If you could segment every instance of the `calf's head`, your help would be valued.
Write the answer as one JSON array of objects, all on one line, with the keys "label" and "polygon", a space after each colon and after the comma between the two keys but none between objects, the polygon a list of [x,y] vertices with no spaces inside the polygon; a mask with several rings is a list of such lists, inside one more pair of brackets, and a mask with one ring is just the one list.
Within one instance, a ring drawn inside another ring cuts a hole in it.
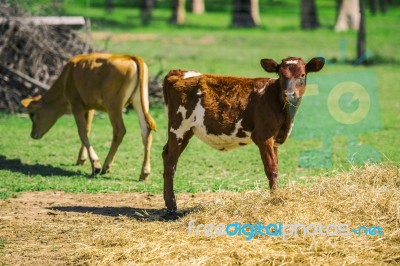
[{"label": "calf's head", "polygon": [[282,95],[282,99],[284,103],[288,103],[292,107],[290,111],[293,116],[300,102],[302,96],[304,95],[306,87],[306,77],[308,73],[312,72],[316,72],[320,71],[324,67],[325,59],[321,57],[317,57],[312,59],[306,64],[301,58],[293,57],[289,57],[283,60],[280,64],[276,63],[273,59],[262,59],[260,62],[262,67],[268,72],[273,73],[277,73],[279,76],[279,81]]},{"label": "calf's head", "polygon": [[43,137],[50,129],[55,123],[59,117],[63,115],[63,112],[61,111],[62,107],[55,104],[46,104],[42,102],[41,95],[33,98],[27,98],[22,100],[21,103],[28,111],[30,118],[32,122],[32,126],[31,137],[34,139],[39,139]]}]

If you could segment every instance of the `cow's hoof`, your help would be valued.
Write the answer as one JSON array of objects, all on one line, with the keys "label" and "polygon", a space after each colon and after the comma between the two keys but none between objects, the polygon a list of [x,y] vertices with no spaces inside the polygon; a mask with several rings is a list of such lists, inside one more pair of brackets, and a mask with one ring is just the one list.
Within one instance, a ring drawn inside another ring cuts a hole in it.
[{"label": "cow's hoof", "polygon": [[148,177],[150,173],[141,173],[139,180],[140,181],[145,181]]}]

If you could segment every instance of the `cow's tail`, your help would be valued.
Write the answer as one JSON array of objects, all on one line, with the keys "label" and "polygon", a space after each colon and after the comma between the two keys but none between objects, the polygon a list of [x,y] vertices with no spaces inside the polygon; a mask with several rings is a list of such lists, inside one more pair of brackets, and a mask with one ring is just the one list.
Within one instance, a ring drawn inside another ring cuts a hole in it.
[{"label": "cow's tail", "polygon": [[144,114],[146,122],[148,126],[151,130],[156,130],[156,123],[154,119],[152,117],[149,112],[149,99],[148,94],[149,96],[148,87],[148,69],[146,64],[140,57],[136,56],[132,56],[132,60],[136,63],[137,67],[138,77],[138,83],[140,90],[140,97],[142,108],[142,110]]}]

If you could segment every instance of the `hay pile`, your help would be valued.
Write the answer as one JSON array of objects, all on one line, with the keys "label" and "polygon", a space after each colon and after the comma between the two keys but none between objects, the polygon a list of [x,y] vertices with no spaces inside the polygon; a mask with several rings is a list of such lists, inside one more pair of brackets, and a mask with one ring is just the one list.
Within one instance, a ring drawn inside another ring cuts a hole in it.
[{"label": "hay pile", "polygon": [[[177,223],[154,222],[138,222],[127,219],[117,227],[100,226],[87,246],[79,248],[73,253],[73,262],[78,264],[84,261],[104,265],[115,262],[160,263],[167,265],[193,263],[191,264],[214,265],[247,264],[251,265],[278,264],[306,264],[317,265],[372,264],[377,265],[389,262],[400,263],[400,169],[391,167],[368,166],[363,169],[356,169],[349,173],[344,173],[330,180],[325,179],[312,186],[292,186],[281,190],[273,196],[264,191],[252,191],[241,193],[220,192],[210,196],[209,203],[201,203],[202,212],[190,214]],[[378,225],[384,228],[384,237],[358,236],[352,234],[346,237],[291,237],[284,239],[269,237],[258,237],[246,242],[245,237],[211,236],[188,236],[188,222],[196,218],[195,224],[228,224],[234,222],[254,224],[260,221],[265,224],[278,222],[294,224],[299,223],[305,224],[320,223],[324,225],[345,223],[353,227]],[[194,207],[189,203],[185,207]]]},{"label": "hay pile", "polygon": [[[13,219],[2,221],[3,227],[1,231],[10,233],[0,236],[6,243],[2,253],[6,263],[15,264],[33,264],[38,261],[42,265],[62,264],[83,265],[140,265],[144,264],[179,265],[230,265],[234,264],[259,265],[291,264],[302,265],[381,265],[389,263],[400,264],[400,168],[391,166],[368,165],[362,168],[357,168],[348,173],[343,173],[332,179],[322,179],[310,186],[294,185],[280,189],[276,194],[271,196],[268,191],[229,192],[186,194],[177,194],[178,206],[182,209],[200,209],[175,222],[155,221],[153,216],[164,206],[161,194],[153,196],[143,193],[93,195],[86,195],[65,194],[60,197],[76,198],[75,203],[57,204],[57,198],[48,199],[51,207],[37,210],[43,215],[21,219],[15,223],[7,222]],[[300,235],[286,238],[257,236],[248,242],[244,236],[204,236],[188,235],[188,224],[191,219],[196,219],[195,224],[228,224],[234,222],[255,224],[260,221],[265,225],[269,223],[319,223],[323,225],[344,223],[353,228],[361,226],[382,226],[384,236],[368,236],[351,234],[347,236],[305,236]],[[92,197],[103,198],[106,209],[94,206]],[[27,207],[31,209],[41,205],[36,202]],[[117,216],[109,210],[118,211],[121,216]],[[18,213],[18,209],[14,207],[11,213]],[[3,204],[3,209],[12,208]],[[40,197],[39,201],[43,202],[45,197]]]}]

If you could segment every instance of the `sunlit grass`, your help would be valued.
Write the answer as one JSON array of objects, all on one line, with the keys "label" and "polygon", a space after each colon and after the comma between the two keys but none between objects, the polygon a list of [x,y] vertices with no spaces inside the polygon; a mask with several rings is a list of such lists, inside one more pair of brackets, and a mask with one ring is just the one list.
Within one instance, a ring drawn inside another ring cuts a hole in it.
[{"label": "sunlit grass", "polygon": [[[400,159],[399,147],[400,115],[400,92],[397,88],[400,82],[398,45],[400,41],[398,30],[400,9],[396,8],[390,9],[386,15],[367,16],[367,47],[375,63],[371,66],[354,66],[347,62],[354,60],[356,53],[356,32],[336,33],[332,31],[334,16],[333,3],[324,2],[320,9],[322,28],[312,31],[300,31],[297,4],[288,5],[286,12],[280,11],[277,6],[262,10],[262,27],[255,29],[233,29],[229,27],[230,14],[209,12],[202,16],[188,15],[186,26],[174,27],[166,23],[171,11],[164,9],[155,9],[154,23],[147,27],[141,27],[137,9],[116,9],[110,15],[101,8],[84,8],[72,5],[65,6],[66,14],[89,16],[92,20],[94,45],[111,52],[120,53],[139,54],[148,64],[151,77],[160,70],[160,57],[164,73],[173,68],[191,69],[203,72],[255,77],[268,76],[259,65],[259,59],[267,57],[279,60],[289,55],[300,56],[307,60],[315,56],[325,56],[328,62],[321,73],[312,74],[316,77],[325,75],[331,78],[340,73],[352,73],[359,70],[371,70],[377,81],[382,128],[373,132],[362,132],[357,136],[360,144],[372,146],[380,151],[382,162],[399,165]],[[116,156],[112,173],[92,179],[89,175],[91,166],[78,167],[74,165],[80,145],[75,123],[71,116],[64,116],[42,140],[32,140],[29,136],[31,124],[29,118],[15,115],[0,115],[0,197],[5,198],[21,191],[56,189],[68,191],[102,192],[113,191],[146,191],[159,194],[163,187],[161,150],[166,141],[166,127],[167,119],[162,106],[153,106],[151,111],[159,126],[154,138],[152,153],[152,173],[149,181],[138,182],[143,150],[136,115],[132,112],[124,116],[128,132]],[[192,192],[208,190],[241,190],[268,187],[257,147],[253,145],[229,152],[218,152],[194,138],[182,155],[176,172],[175,187],[178,192],[188,191]],[[279,181],[281,185],[290,181],[309,182],[308,176],[323,174],[330,176],[341,170],[346,170],[352,165],[347,156],[347,137],[339,135],[332,138],[332,168],[299,168],[299,156],[304,151],[321,148],[322,139],[308,139],[302,140],[291,138],[279,149]],[[106,114],[102,114],[95,117],[91,141],[103,161],[109,149],[112,131]],[[308,105],[305,97],[304,106]]]}]

